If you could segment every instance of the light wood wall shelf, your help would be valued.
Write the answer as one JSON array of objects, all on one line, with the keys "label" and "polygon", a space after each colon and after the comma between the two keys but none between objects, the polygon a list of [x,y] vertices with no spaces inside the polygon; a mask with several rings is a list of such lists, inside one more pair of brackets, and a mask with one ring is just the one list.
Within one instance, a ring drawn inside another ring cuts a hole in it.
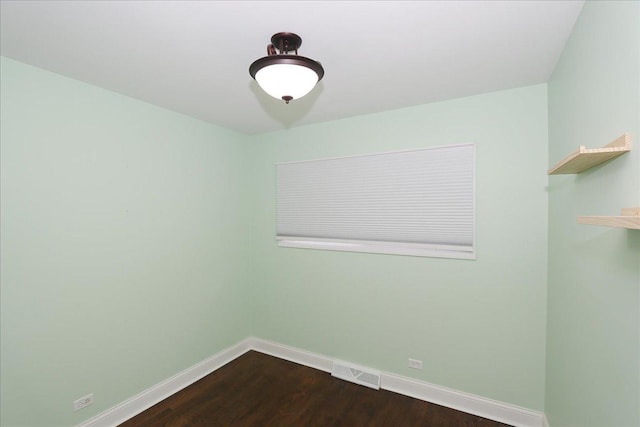
[{"label": "light wood wall shelf", "polygon": [[582,216],[578,217],[578,223],[583,224],[625,228],[630,229],[640,229],[640,207],[635,207],[631,208],[626,208],[622,209],[621,216]]},{"label": "light wood wall shelf", "polygon": [[549,175],[556,174],[576,174],[599,164],[628,152],[631,150],[631,138],[630,133],[626,133],[609,144],[601,148],[588,149],[581,145],[579,149],[562,160],[547,172]]}]

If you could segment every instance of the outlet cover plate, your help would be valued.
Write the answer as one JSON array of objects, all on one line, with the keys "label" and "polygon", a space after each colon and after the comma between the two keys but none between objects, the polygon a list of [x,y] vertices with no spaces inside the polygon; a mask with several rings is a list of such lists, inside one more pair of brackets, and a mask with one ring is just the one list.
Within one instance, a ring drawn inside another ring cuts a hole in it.
[{"label": "outlet cover plate", "polygon": [[74,412],[84,408],[94,403],[94,395],[95,394],[91,393],[78,399],[73,402],[73,410]]},{"label": "outlet cover plate", "polygon": [[409,358],[408,361],[408,367],[414,369],[422,370],[423,368],[423,362],[420,360]]}]

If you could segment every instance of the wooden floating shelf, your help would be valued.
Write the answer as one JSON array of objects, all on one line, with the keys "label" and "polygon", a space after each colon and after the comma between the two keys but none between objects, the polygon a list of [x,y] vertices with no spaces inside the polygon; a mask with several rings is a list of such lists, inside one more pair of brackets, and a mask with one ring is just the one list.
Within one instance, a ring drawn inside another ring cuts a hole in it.
[{"label": "wooden floating shelf", "polygon": [[630,133],[626,133],[609,144],[601,148],[592,149],[588,149],[581,145],[578,150],[565,158],[548,171],[548,175],[559,174],[576,174],[599,164],[628,152],[631,150],[631,138]]},{"label": "wooden floating shelf", "polygon": [[620,227],[630,229],[636,229],[640,230],[640,207],[636,207],[632,208],[626,208],[622,209],[621,216],[582,216],[578,217],[578,223],[582,224],[615,227]]}]

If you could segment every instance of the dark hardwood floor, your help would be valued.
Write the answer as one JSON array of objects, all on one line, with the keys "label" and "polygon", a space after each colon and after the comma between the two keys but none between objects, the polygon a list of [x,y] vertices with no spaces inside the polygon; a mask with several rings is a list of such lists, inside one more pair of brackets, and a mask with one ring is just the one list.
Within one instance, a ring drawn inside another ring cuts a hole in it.
[{"label": "dark hardwood floor", "polygon": [[250,351],[232,362],[124,423],[120,427],[155,426],[165,426],[214,427],[218,426],[329,427],[377,427],[427,426],[436,427],[508,427],[507,425],[384,390],[374,390],[332,377],[327,373],[253,351]]}]

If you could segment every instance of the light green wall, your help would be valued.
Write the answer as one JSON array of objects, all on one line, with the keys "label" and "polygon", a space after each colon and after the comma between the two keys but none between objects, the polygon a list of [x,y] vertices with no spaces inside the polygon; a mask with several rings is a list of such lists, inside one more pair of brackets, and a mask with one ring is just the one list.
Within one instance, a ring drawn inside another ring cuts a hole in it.
[{"label": "light green wall", "polygon": [[[248,191],[244,162],[248,146],[244,136],[125,97],[4,58],[1,64],[1,340],[1,425],[6,426],[66,426],[77,424],[247,337],[251,332],[247,303],[247,254]],[[95,404],[77,413],[71,412],[72,400],[94,391]]]},{"label": "light green wall", "polygon": [[[257,336],[326,355],[534,409],[543,410],[547,255],[547,85],[539,85],[293,129],[251,137],[254,143],[254,183],[258,186],[254,222],[256,261],[253,296],[254,331]],[[471,142],[477,143],[477,261],[470,261],[280,248],[275,243],[275,163],[289,161],[409,149]],[[411,370],[406,367],[409,356],[424,361],[424,371]]]},{"label": "light green wall", "polygon": [[[544,331],[546,260],[546,162],[546,85],[542,85],[256,136],[244,136],[57,75],[2,58],[2,272],[2,425],[70,425],[79,423],[251,334],[348,360],[535,409],[542,409],[544,381]],[[274,162],[423,147],[472,141],[478,143],[478,261],[469,261],[284,249],[276,248],[274,238]],[[75,414],[70,409],[72,400],[94,391],[97,403]],[[424,372],[408,371],[407,356],[424,360]]]},{"label": "light green wall", "polygon": [[[245,136],[7,59],[2,58],[0,122],[1,160],[1,425],[47,426],[76,424],[251,335],[533,409],[546,411],[552,427],[589,426],[640,427],[640,232],[576,225],[576,215],[615,214],[622,207],[640,204],[640,8],[638,2],[588,2],[549,85],[533,86],[253,136]],[[467,142],[477,143],[477,261],[469,261],[277,248],[275,241],[275,162],[408,149]],[[577,176],[545,176],[546,168],[581,145],[600,147],[627,130],[633,133],[635,149],[629,154]],[[94,391],[97,403],[74,415],[70,401]],[[424,371],[408,370],[407,357],[424,360]]]},{"label": "light green wall", "polygon": [[549,127],[550,135],[549,164],[553,164],[582,145],[592,148],[601,147],[625,132],[631,132],[634,146],[630,153],[577,175],[553,176],[549,178],[549,255],[546,411],[551,427],[639,427],[640,420],[640,231],[578,225],[575,218],[580,215],[618,215],[622,207],[640,206],[640,5],[637,1],[619,2],[589,2],[585,5],[549,84]]}]

